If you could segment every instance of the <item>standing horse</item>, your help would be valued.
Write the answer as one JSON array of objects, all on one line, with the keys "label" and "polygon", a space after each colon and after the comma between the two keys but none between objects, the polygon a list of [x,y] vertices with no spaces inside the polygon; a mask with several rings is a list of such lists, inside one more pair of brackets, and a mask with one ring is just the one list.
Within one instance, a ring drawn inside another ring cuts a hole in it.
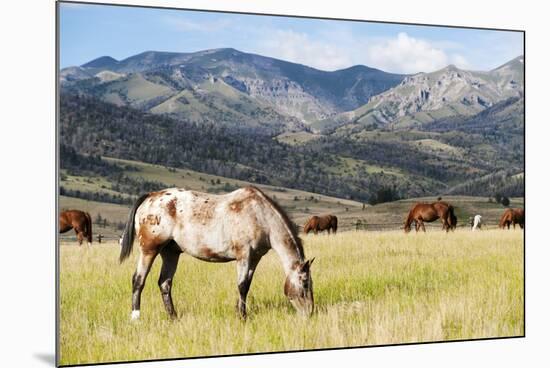
[{"label": "standing horse", "polygon": [[414,220],[415,224],[415,229],[417,233],[420,228],[425,232],[425,227],[424,222],[432,222],[438,219],[441,219],[443,225],[443,229],[447,232],[456,228],[457,223],[457,219],[454,213],[454,206],[442,201],[438,201],[430,204],[426,203],[418,203],[411,209],[405,222],[404,229],[406,233],[411,232],[411,225]]},{"label": "standing horse", "polygon": [[338,220],[336,216],[332,215],[327,215],[323,216],[313,216],[308,220],[304,226],[304,233],[307,234],[312,231],[316,234],[321,231],[327,230],[330,235],[331,229],[335,235],[336,234],[338,225]]},{"label": "standing horse", "polygon": [[514,230],[517,223],[522,230],[524,227],[524,219],[525,217],[523,209],[519,208],[515,209],[509,208],[504,211],[499,222],[499,228],[504,229],[506,226],[508,230],[513,223]]},{"label": "standing horse", "polygon": [[60,220],[59,229],[60,233],[64,233],[73,229],[74,229],[80,246],[84,238],[86,238],[89,246],[91,246],[92,240],[92,223],[91,218],[88,212],[84,212],[79,210],[68,210],[60,212],[59,222]]},{"label": "standing horse", "polygon": [[297,311],[310,316],[314,309],[313,290],[310,269],[313,260],[306,260],[301,241],[286,214],[277,204],[257,188],[251,186],[223,195],[215,195],[175,188],[168,189],[143,195],[136,201],[130,212],[121,244],[120,262],[127,258],[131,251],[135,235],[139,236],[140,254],[136,270],[133,276],[132,319],[139,319],[141,293],[154,260],[159,253],[163,262],[158,283],[166,310],[171,318],[177,318],[171,295],[171,287],[180,254],[184,252],[196,258],[210,262],[223,262],[236,261],[239,298],[237,308],[242,318],[246,318],[246,299],[255,269],[262,257],[272,248],[281,260],[286,277],[283,291]]},{"label": "standing horse", "polygon": [[471,227],[472,231],[474,231],[479,228],[481,231],[482,227],[482,216],[478,214],[471,218]]}]

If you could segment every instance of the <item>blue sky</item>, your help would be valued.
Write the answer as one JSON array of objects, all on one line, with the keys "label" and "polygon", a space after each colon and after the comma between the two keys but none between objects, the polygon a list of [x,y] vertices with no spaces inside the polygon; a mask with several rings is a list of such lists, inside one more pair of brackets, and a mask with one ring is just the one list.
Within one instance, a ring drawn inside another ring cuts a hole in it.
[{"label": "blue sky", "polygon": [[141,8],[61,3],[60,8],[60,59],[61,67],[80,65],[100,56],[108,55],[120,60],[147,50],[182,52],[190,52],[213,48],[232,47],[239,50],[278,58],[311,66],[324,70],[336,70],[359,64],[375,67],[389,72],[404,73],[430,72],[451,64],[470,70],[490,70],[521,54],[523,50],[523,34],[519,32],[493,31],[420,26],[249,15]]}]

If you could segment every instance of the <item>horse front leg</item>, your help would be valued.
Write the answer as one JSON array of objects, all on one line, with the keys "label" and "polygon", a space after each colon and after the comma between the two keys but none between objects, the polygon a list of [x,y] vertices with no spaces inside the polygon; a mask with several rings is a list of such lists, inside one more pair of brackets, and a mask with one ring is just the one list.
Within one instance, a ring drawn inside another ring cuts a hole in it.
[{"label": "horse front leg", "polygon": [[162,266],[158,282],[158,284],[166,311],[172,320],[177,319],[177,314],[174,307],[171,292],[173,280],[177,268],[179,257],[182,252],[176,242],[171,241],[161,249],[160,253],[162,260]]},{"label": "horse front leg", "polygon": [[426,231],[425,226],[423,221],[421,219],[419,223],[419,228],[420,226],[425,234]]},{"label": "horse front leg", "polygon": [[261,257],[257,257],[249,256],[250,257],[237,260],[237,282],[239,294],[239,299],[237,303],[237,308],[240,315],[242,319],[247,319],[246,302],[247,296],[251,283],[255,269]]},{"label": "horse front leg", "polygon": [[158,254],[158,250],[151,250],[145,251],[140,247],[140,254],[137,265],[136,270],[132,278],[132,308],[131,319],[134,320],[139,319],[140,315],[140,308],[141,294],[147,277],[154,260]]}]

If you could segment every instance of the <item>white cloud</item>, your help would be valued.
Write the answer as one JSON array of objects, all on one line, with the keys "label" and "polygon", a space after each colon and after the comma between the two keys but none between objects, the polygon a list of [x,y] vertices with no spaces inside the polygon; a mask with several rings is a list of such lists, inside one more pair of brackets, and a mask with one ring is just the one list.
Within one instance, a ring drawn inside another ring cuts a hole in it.
[{"label": "white cloud", "polygon": [[285,30],[276,30],[269,35],[260,43],[259,52],[265,55],[309,66],[323,70],[335,70],[351,66],[352,62],[348,51],[334,43],[312,40],[308,34]]},{"label": "white cloud", "polygon": [[436,43],[412,37],[405,33],[399,33],[394,37],[358,38],[349,32],[340,32],[338,36],[324,34],[320,37],[314,38],[308,34],[287,30],[273,30],[264,37],[260,37],[258,48],[255,52],[289,61],[303,64],[323,70],[335,70],[349,67],[353,65],[360,64],[380,69],[388,72],[401,73],[431,72],[451,64],[455,65],[460,68],[466,68],[470,66],[465,57],[456,52],[451,54],[441,46],[447,45],[453,52],[460,48],[458,44],[442,41]]},{"label": "white cloud", "polygon": [[185,32],[213,32],[222,30],[228,28],[233,24],[227,19],[222,19],[214,21],[201,21],[199,22],[188,19],[181,17],[173,16],[169,16],[164,18],[165,23],[177,30]]},{"label": "white cloud", "polygon": [[366,49],[365,56],[367,65],[387,71],[403,73],[430,72],[444,67],[450,64],[454,64],[459,67],[464,67],[468,65],[466,59],[462,56],[458,54],[449,55],[442,49],[435,46],[428,41],[412,37],[403,32],[398,34],[395,38],[391,38],[369,45],[365,45]]}]

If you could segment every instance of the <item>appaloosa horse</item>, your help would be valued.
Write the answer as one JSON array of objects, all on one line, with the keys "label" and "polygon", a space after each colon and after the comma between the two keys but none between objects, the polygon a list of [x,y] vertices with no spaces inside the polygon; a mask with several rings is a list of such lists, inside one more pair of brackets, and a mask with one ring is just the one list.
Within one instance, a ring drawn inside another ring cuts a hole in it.
[{"label": "appaloosa horse", "polygon": [[130,255],[136,233],[140,247],[140,253],[136,271],[133,276],[132,319],[139,319],[141,293],[152,264],[159,253],[163,262],[158,283],[166,310],[171,318],[177,318],[171,295],[171,287],[180,254],[184,252],[196,258],[210,262],[223,262],[236,261],[239,298],[237,307],[241,317],[246,318],[246,299],[255,269],[262,257],[272,248],[281,260],[286,276],[284,292],[294,307],[304,315],[311,315],[314,309],[313,288],[310,267],[314,259],[306,261],[301,241],[284,211],[258,188],[250,186],[224,195],[214,195],[176,188],[168,189],[143,195],[137,200],[131,210],[122,241],[120,257],[121,262]]},{"label": "appaloosa horse", "polygon": [[509,208],[504,211],[499,222],[499,228],[504,229],[505,227],[509,230],[511,223],[515,229],[516,224],[518,224],[522,230],[524,227],[524,218],[525,220],[524,210],[520,208]]},{"label": "appaloosa horse", "polygon": [[457,223],[457,219],[454,213],[454,207],[446,202],[440,201],[432,203],[416,203],[410,211],[405,222],[404,229],[406,233],[411,232],[411,225],[414,220],[415,224],[415,229],[417,233],[420,228],[425,232],[425,227],[424,222],[432,222],[438,219],[441,219],[443,225],[443,229],[447,232],[456,228]]},{"label": "appaloosa horse", "polygon": [[68,210],[60,212],[59,222],[59,229],[60,233],[64,233],[73,229],[74,229],[80,246],[84,238],[86,238],[89,246],[91,246],[92,240],[92,223],[91,218],[88,212],[84,212],[79,210]]},{"label": "appaloosa horse", "polygon": [[304,226],[304,233],[307,234],[312,231],[316,234],[325,230],[327,230],[330,235],[331,229],[335,235],[336,234],[338,225],[338,221],[336,216],[332,215],[327,215],[323,216],[313,216],[308,220]]}]

